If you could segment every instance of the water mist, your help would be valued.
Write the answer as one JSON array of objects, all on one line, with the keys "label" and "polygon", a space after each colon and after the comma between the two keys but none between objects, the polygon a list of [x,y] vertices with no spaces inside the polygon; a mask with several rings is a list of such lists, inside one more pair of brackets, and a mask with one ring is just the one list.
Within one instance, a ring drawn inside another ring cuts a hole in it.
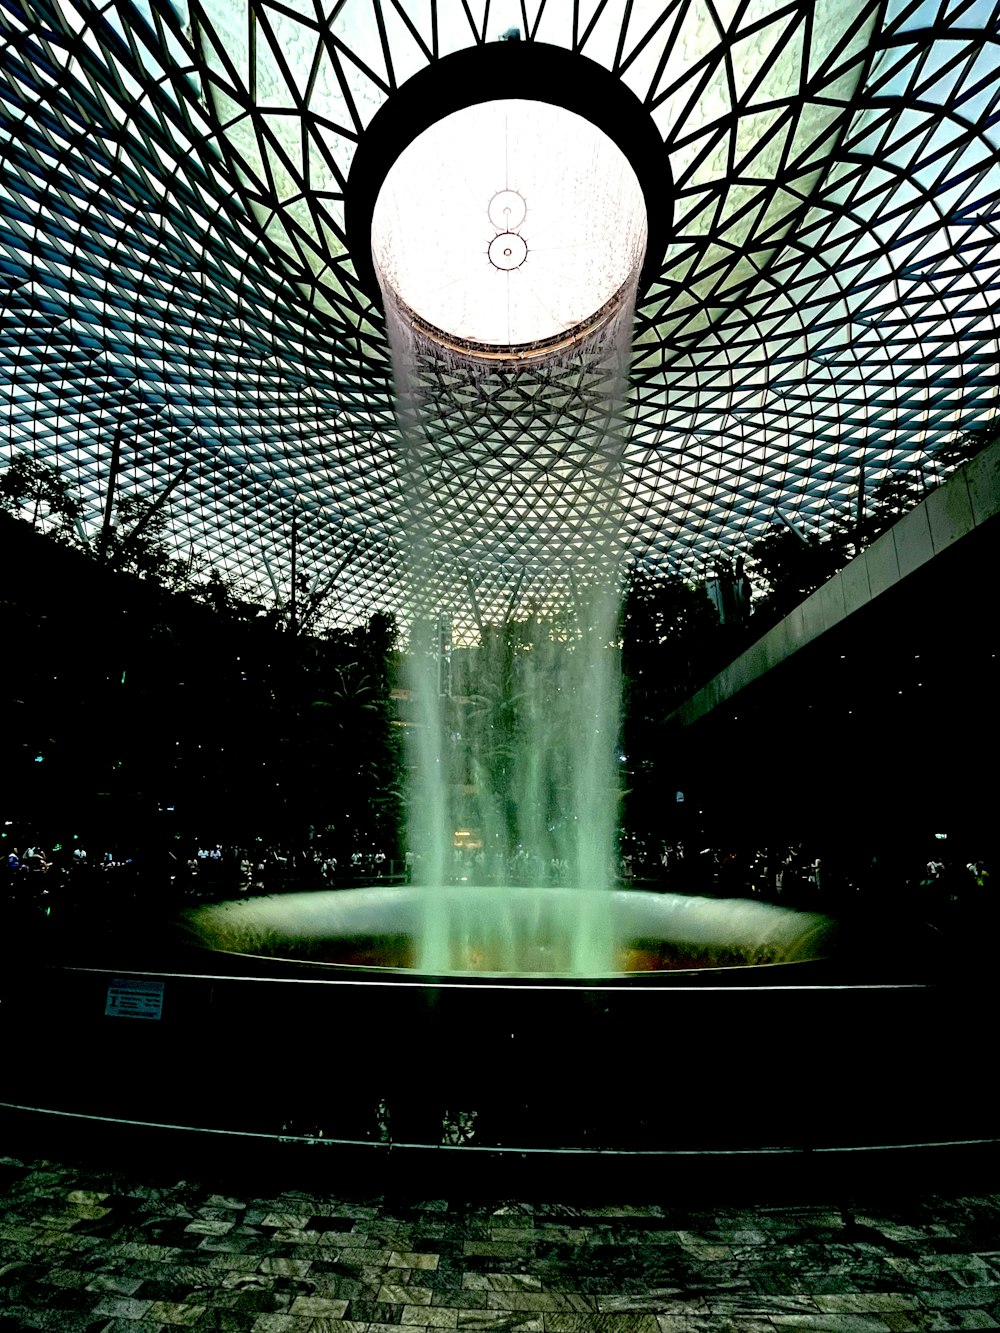
[{"label": "water mist", "polygon": [[[469,892],[429,895],[419,967],[430,972],[479,967],[601,973],[613,970],[615,945],[607,897],[616,875],[620,678],[617,642],[621,570],[619,493],[624,442],[623,409],[637,279],[644,253],[645,218],[637,188],[623,176],[618,154],[607,185],[611,192],[627,190],[629,223],[598,239],[583,212],[606,209],[613,222],[622,207],[588,180],[571,182],[567,218],[583,229],[586,242],[570,262],[601,265],[598,305],[542,335],[530,319],[516,338],[511,307],[550,309],[565,285],[545,291],[555,250],[546,253],[537,199],[510,162],[519,141],[513,104],[502,103],[506,162],[481,201],[487,237],[470,279],[484,293],[479,328],[468,312],[476,302],[457,297],[463,332],[447,332],[410,304],[400,199],[410,185],[389,179],[391,228],[376,210],[373,252],[382,287],[390,337],[407,511],[407,609],[410,626],[409,683],[414,709],[409,760],[409,841],[418,883],[445,886],[460,872]],[[509,910],[511,881],[520,886],[573,885],[564,920],[543,940]],[[475,853],[456,853],[457,829],[463,829]],[[426,302],[435,296],[421,265]],[[504,335],[497,343],[486,339],[497,326]]]}]

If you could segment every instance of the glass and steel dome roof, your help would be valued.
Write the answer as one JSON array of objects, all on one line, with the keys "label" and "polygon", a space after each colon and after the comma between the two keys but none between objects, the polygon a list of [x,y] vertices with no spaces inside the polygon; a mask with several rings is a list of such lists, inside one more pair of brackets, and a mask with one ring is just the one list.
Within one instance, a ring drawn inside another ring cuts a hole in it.
[{"label": "glass and steel dome roof", "polygon": [[[633,557],[696,578],[715,557],[742,550],[778,517],[816,532],[892,470],[925,466],[937,447],[990,415],[998,384],[997,291],[1000,278],[1000,7],[991,0],[430,0],[348,0],[325,7],[302,0],[111,0],[15,0],[0,12],[0,453],[30,452],[59,466],[87,500],[84,532],[99,528],[113,459],[122,493],[164,494],[175,545],[280,600],[288,596],[294,513],[300,563],[317,587],[334,586],[334,620],[399,606],[402,497],[386,324],[349,226],[352,164],[375,117],[437,63],[519,31],[521,44],[554,47],[597,65],[631,92],[654,126],[671,192],[670,231],[639,292],[625,414],[624,530]],[[559,436],[558,405],[534,428]]]}]

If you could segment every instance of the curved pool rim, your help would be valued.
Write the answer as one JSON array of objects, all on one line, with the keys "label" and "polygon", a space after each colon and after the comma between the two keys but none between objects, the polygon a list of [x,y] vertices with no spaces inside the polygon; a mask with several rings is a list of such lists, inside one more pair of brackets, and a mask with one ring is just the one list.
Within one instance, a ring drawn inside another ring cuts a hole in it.
[{"label": "curved pool rim", "polygon": [[[6,1052],[0,1106],[50,1122],[119,1126],[123,1134],[245,1145],[400,1161],[406,1157],[463,1161],[478,1171],[487,1160],[562,1161],[713,1159],[892,1150],[993,1141],[995,1117],[966,1074],[981,1057],[981,1032],[970,1016],[985,1011],[987,982],[966,972],[879,978],[846,954],[763,967],[586,977],[436,976],[380,968],[342,968],[181,948],[158,931],[143,956],[109,948],[89,962],[51,961],[25,951],[0,979],[0,1031]],[[130,994],[145,1016],[111,1015],[111,992]],[[913,1086],[902,1087],[892,1070],[910,1070]]]}]

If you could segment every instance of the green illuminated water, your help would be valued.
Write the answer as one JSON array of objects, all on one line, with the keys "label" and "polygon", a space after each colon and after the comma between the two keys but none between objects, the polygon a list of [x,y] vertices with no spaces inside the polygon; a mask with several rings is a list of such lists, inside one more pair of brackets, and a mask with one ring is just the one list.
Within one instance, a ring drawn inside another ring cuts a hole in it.
[{"label": "green illuminated water", "polygon": [[[386,289],[408,524],[406,549],[411,709],[408,792],[408,844],[415,857],[413,880],[424,885],[574,885],[581,891],[560,909],[567,972],[599,975],[613,969],[615,943],[607,892],[616,881],[620,674],[617,641],[622,559],[620,497],[625,432],[622,409],[634,303],[634,284],[619,306],[588,339],[528,361],[486,359],[438,344],[418,329]],[[525,918],[509,912],[509,895],[471,888],[458,908],[454,894],[428,894],[419,965],[426,971],[447,970],[462,942],[487,928],[492,941],[510,941],[500,969],[516,970],[532,950],[515,942]]]}]

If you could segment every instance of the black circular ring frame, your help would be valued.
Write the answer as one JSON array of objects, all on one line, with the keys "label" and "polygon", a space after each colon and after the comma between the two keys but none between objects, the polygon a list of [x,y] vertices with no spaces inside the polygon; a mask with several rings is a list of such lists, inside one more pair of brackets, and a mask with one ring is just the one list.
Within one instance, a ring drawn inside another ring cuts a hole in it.
[{"label": "black circular ring frame", "polygon": [[672,180],[667,155],[655,124],[635,94],[613,74],[590,59],[558,47],[533,42],[499,41],[456,52],[433,63],[404,83],[376,114],[360,141],[352,166],[345,198],[347,240],[361,287],[380,309],[383,302],[371,255],[371,224],[377,199],[388,172],[404,150],[424,131],[448,115],[468,107],[497,100],[529,100],[559,106],[582,117],[604,132],[626,156],[641,186],[647,210],[648,241],[638,289],[640,297],[659,273],[672,219]]}]

